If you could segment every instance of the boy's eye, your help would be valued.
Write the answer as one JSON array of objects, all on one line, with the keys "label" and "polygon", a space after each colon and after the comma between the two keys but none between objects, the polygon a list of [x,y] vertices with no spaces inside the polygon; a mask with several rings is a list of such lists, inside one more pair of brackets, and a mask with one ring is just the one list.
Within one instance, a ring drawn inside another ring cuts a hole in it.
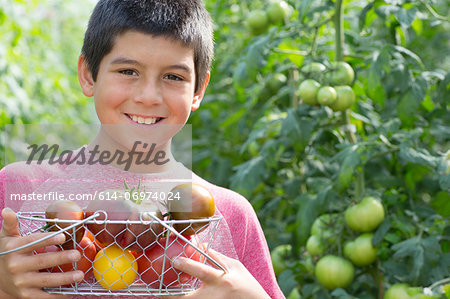
[{"label": "boy's eye", "polygon": [[137,74],[137,72],[133,70],[129,69],[125,69],[127,70],[121,70],[118,72],[127,76],[136,76]]},{"label": "boy's eye", "polygon": [[169,74],[164,77],[170,80],[180,81],[184,80],[180,77],[176,75],[170,74]]}]

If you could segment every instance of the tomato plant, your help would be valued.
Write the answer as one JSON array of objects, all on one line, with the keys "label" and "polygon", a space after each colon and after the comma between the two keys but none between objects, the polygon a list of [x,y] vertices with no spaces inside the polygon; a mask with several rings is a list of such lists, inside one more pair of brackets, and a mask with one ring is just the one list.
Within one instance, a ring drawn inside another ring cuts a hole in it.
[{"label": "tomato plant", "polygon": [[[297,287],[304,298],[332,298],[336,297],[381,298],[391,284],[405,281],[412,286],[429,286],[449,276],[448,251],[450,247],[448,218],[450,207],[447,203],[450,178],[445,157],[450,141],[448,133],[449,105],[450,59],[442,57],[442,49],[448,49],[448,7],[440,0],[426,4],[422,1],[287,1],[294,9],[288,23],[267,28],[257,36],[249,34],[240,26],[252,11],[268,8],[270,1],[258,0],[253,2],[221,1],[208,4],[212,10],[230,10],[229,14],[216,13],[222,44],[216,43],[216,62],[208,92],[211,100],[191,117],[192,124],[198,127],[194,149],[200,154],[192,162],[200,174],[217,184],[230,187],[246,196],[256,210],[272,250],[283,244],[292,245],[292,253],[286,256],[284,271],[277,273],[280,285],[286,296]],[[360,233],[373,233],[372,245],[377,251],[377,260],[367,266],[355,266],[355,278],[345,289],[330,291],[320,286],[311,268],[325,255],[344,256],[345,243],[355,241]],[[317,93],[320,86],[330,86],[336,90],[336,103],[318,106]],[[268,83],[277,73],[283,73],[287,79],[284,85],[275,91],[269,90]],[[324,246],[322,254],[312,256],[309,252],[316,237],[307,242],[312,235],[318,236]],[[357,213],[351,212],[367,197],[374,197],[381,205],[368,205]],[[314,221],[326,214],[335,214],[337,221]],[[317,83],[304,90],[306,80],[313,80]],[[214,125],[215,132],[203,126],[205,122]]]},{"label": "tomato plant", "polygon": [[353,90],[350,86],[345,85],[343,86],[335,86],[334,88],[336,92],[336,101],[328,106],[334,111],[343,111],[351,107],[355,101],[355,94]]},{"label": "tomato plant", "polygon": [[271,2],[268,8],[267,13],[268,18],[271,23],[277,23],[284,22],[286,18],[288,18],[291,13],[291,9],[288,3],[284,1],[275,1]]},{"label": "tomato plant", "polygon": [[386,299],[410,299],[413,297],[408,294],[408,292],[409,286],[406,284],[394,284],[388,289],[384,297]]},{"label": "tomato plant", "polygon": [[318,92],[320,88],[320,84],[316,81],[312,79],[308,79],[304,81],[300,84],[300,85],[297,92],[301,100],[306,104],[310,105],[314,105],[318,104],[317,95]]},{"label": "tomato plant", "polygon": [[95,257],[93,264],[93,270],[96,280],[106,289],[113,290],[117,290],[125,288],[131,285],[137,276],[138,268],[136,260],[133,254],[129,250],[121,248],[115,245],[111,245],[99,251]]},{"label": "tomato plant", "polygon": [[337,96],[336,92],[334,88],[330,86],[323,86],[318,90],[317,97],[317,102],[322,105],[331,105],[336,101],[337,97]]},{"label": "tomato plant", "polygon": [[329,289],[344,288],[348,286],[352,281],[354,277],[354,268],[352,264],[347,260],[340,257],[331,255],[328,255],[321,258],[317,263],[315,269],[315,274],[318,280],[325,288]]},{"label": "tomato plant", "polygon": [[254,34],[258,34],[264,31],[268,25],[268,20],[267,16],[265,12],[261,10],[257,10],[252,12],[249,16],[247,20],[247,25],[252,33]]},{"label": "tomato plant", "polygon": [[344,255],[354,264],[358,266],[366,266],[372,264],[376,260],[377,254],[377,249],[372,245],[373,233],[364,233],[356,238],[355,240],[350,241],[344,245]]},{"label": "tomato plant", "polygon": [[282,244],[274,248],[271,252],[271,257],[274,270],[275,274],[278,275],[288,268],[286,261],[291,254],[292,252],[292,246],[289,244]]},{"label": "tomato plant", "polygon": [[157,288],[162,284],[164,288],[178,286],[188,281],[193,277],[176,269],[172,265],[173,260],[178,257],[185,257],[197,261],[201,261],[201,254],[188,244],[174,235],[171,235],[167,238],[161,239],[153,246],[145,250],[137,259],[139,273],[141,278],[144,282],[152,287]]},{"label": "tomato plant", "polygon": [[385,212],[383,207],[379,200],[372,197],[365,197],[361,202],[355,205],[348,207],[345,213],[345,219],[348,226],[352,229],[359,232],[369,232],[374,230],[380,225],[383,220],[385,216]]},{"label": "tomato plant", "polygon": [[343,61],[338,61],[336,62],[332,62],[331,65],[331,70],[328,75],[329,77],[330,83],[336,85],[349,85],[353,82],[354,78],[354,71],[352,67],[347,63]]},{"label": "tomato plant", "polygon": [[325,249],[323,242],[320,236],[316,235],[311,235],[308,239],[306,243],[306,250],[312,255],[320,255],[324,253]]},{"label": "tomato plant", "polygon": [[308,78],[321,81],[325,72],[326,68],[322,63],[316,62],[312,62],[306,64],[302,66],[301,71],[306,78]]}]

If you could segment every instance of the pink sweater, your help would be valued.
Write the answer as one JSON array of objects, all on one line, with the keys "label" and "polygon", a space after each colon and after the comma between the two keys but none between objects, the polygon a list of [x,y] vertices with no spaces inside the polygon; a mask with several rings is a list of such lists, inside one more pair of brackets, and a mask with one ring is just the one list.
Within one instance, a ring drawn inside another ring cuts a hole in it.
[{"label": "pink sweater", "polygon": [[[44,165],[28,165],[22,162],[18,162],[9,165],[0,171],[0,208],[9,207],[16,211],[30,212],[39,211],[43,212],[50,201],[29,200],[21,201],[11,199],[11,194],[21,194],[57,192],[61,194],[77,193],[81,194],[92,193],[112,188],[122,188],[124,178],[132,187],[140,180],[146,184],[155,185],[154,183],[165,179],[171,182],[173,178],[181,178],[181,174],[189,173],[193,181],[207,188],[214,196],[216,207],[216,214],[224,216],[217,229],[212,248],[232,258],[239,259],[273,299],[285,298],[276,281],[267,244],[258,219],[250,203],[242,196],[230,190],[212,184],[199,177],[180,164],[174,171],[155,174],[141,174],[124,171],[111,166],[93,165]],[[73,296],[70,298],[100,298],[88,295],[86,296]],[[162,189],[171,188],[170,184],[160,184]],[[89,201],[80,201],[80,205],[87,205]],[[137,298],[124,295],[120,298]],[[108,296],[102,298],[119,298]]]}]

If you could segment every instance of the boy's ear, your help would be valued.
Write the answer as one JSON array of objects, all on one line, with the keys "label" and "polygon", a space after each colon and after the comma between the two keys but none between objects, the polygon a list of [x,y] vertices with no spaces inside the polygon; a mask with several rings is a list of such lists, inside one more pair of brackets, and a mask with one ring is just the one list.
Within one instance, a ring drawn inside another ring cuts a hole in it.
[{"label": "boy's ear", "polygon": [[194,95],[191,107],[191,111],[194,111],[198,109],[205,93],[206,89],[210,79],[210,72],[208,72],[205,79],[204,83],[198,91],[194,93]]},{"label": "boy's ear", "polygon": [[92,75],[86,63],[84,55],[80,55],[78,61],[78,77],[80,85],[82,89],[83,94],[88,97],[92,97],[93,95],[94,79],[93,81]]}]

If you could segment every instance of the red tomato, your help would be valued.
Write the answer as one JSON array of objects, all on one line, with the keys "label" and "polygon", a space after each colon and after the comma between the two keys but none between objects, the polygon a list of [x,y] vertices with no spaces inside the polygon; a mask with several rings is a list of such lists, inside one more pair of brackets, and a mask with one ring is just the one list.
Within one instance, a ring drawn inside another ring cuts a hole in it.
[{"label": "red tomato", "polygon": [[[84,280],[90,278],[93,272],[92,264],[97,253],[97,250],[95,245],[88,236],[85,235],[81,241],[77,245],[77,250],[81,253],[81,258],[76,264],[76,269],[83,271],[85,274]],[[57,266],[50,269],[51,272],[67,272],[75,270],[73,263],[70,263]]]},{"label": "red tomato", "polygon": [[97,250],[98,251],[99,251],[104,248],[103,244],[100,243],[89,230],[86,229],[85,234],[86,238],[87,237],[94,243]]},{"label": "red tomato", "polygon": [[161,279],[162,279],[163,288],[179,286],[181,284],[185,283],[193,277],[172,267],[172,261],[177,257],[186,257],[198,261],[202,261],[202,255],[191,246],[174,235],[170,235],[165,257],[165,249],[167,238],[160,239],[155,245],[144,251],[144,253],[138,257],[138,273],[140,274],[142,281],[155,288],[159,288]]},{"label": "red tomato", "polygon": [[[63,201],[55,201],[50,204],[46,209],[45,213],[45,217],[48,219],[73,220],[73,223],[60,223],[48,221],[49,231],[58,231],[70,226],[76,222],[84,219],[84,213],[81,207],[75,202],[62,200]],[[66,238],[66,242],[61,245],[65,249],[73,249],[72,230],[71,230],[64,233]],[[85,229],[84,226],[78,226],[75,233],[76,243],[80,242],[83,237]]]}]

